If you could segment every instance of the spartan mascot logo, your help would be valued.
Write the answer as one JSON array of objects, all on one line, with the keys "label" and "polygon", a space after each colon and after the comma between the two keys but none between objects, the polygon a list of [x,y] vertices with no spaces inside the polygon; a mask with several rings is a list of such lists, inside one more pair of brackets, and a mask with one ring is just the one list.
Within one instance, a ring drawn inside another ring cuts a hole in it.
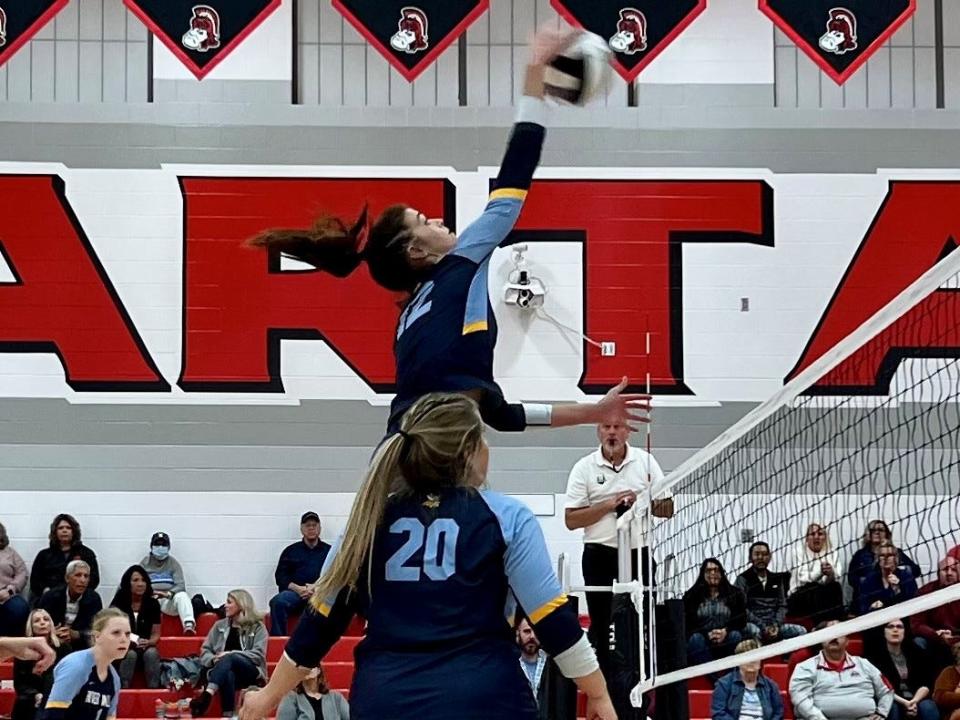
[{"label": "spartan mascot logo", "polygon": [[858,48],[857,37],[857,23],[856,16],[848,9],[840,7],[829,10],[829,19],[826,24],[827,32],[819,38],[819,47],[826,52],[841,55]]},{"label": "spartan mascot logo", "polygon": [[6,43],[6,31],[7,19],[6,14],[2,7],[0,7],[0,47],[3,47]]},{"label": "spartan mascot logo", "polygon": [[199,52],[207,52],[220,47],[220,17],[215,9],[207,5],[197,5],[192,8],[193,15],[190,20],[190,29],[182,36],[182,44],[188,49]]},{"label": "spartan mascot logo", "polygon": [[402,8],[401,17],[398,23],[398,31],[390,38],[390,45],[395,51],[413,54],[425,50],[429,46],[428,35],[428,21],[426,13],[417,7],[410,6]]},{"label": "spartan mascot logo", "polygon": [[617,24],[617,32],[609,41],[609,46],[616,52],[631,55],[647,50],[647,19],[642,12],[634,8],[624,8],[619,11],[620,18]]}]

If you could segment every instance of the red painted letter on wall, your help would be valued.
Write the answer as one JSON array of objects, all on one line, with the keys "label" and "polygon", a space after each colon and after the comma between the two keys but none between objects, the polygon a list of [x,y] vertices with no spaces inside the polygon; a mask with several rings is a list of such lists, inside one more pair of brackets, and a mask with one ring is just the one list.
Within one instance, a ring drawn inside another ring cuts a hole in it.
[{"label": "red painted letter on wall", "polygon": [[[612,357],[602,357],[594,347],[584,344],[584,371],[579,386],[586,392],[603,392],[627,374],[636,390],[643,390],[648,371],[653,393],[690,393],[683,380],[682,244],[688,242],[773,244],[773,190],[763,181],[589,181],[539,180],[534,183],[518,225],[519,237],[526,240],[571,240],[584,242],[584,331],[590,338],[616,341],[617,353]],[[650,354],[647,350],[647,332],[650,336]]]},{"label": "red painted letter on wall", "polygon": [[[787,379],[791,379],[855,330],[934,265],[960,241],[960,182],[892,181],[886,198],[835,292],[799,361]],[[960,353],[960,294],[955,290],[940,290],[933,293],[829,373],[809,391],[813,394],[849,394],[886,395],[897,367],[907,357],[957,357]]]},{"label": "red painted letter on wall", "polygon": [[0,175],[0,254],[15,276],[15,283],[0,283],[0,352],[55,353],[65,368],[66,382],[76,391],[169,391],[169,386],[156,367],[66,199],[64,184],[60,177],[45,175]]},{"label": "red painted letter on wall", "polygon": [[452,184],[440,179],[189,178],[181,178],[185,218],[184,332],[182,373],[179,383],[187,391],[283,392],[280,370],[280,340],[285,339],[323,340],[376,392],[391,392],[394,381],[393,339],[398,312],[395,297],[375,284],[364,264],[343,280],[320,271],[280,271],[265,251],[247,248],[244,241],[269,227],[309,227],[317,216],[326,211],[352,220],[367,201],[374,216],[392,203],[406,202],[431,217],[444,217],[453,228],[455,201]]}]

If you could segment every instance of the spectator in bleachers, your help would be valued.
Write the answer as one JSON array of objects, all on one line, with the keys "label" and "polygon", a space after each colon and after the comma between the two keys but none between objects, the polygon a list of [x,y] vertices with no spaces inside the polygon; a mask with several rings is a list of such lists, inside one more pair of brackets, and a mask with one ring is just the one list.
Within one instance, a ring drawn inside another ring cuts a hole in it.
[{"label": "spectator in bleachers", "polygon": [[21,594],[27,584],[27,571],[25,563],[22,558],[10,544],[5,526],[0,522],[0,636],[22,636],[30,611],[29,605]]},{"label": "spectator in bleachers", "polygon": [[[925,611],[918,613],[911,618],[911,626],[917,644],[925,649],[929,648],[939,656],[949,655],[948,648],[960,642],[960,600],[955,600]],[[960,561],[949,556],[938,562],[938,579],[924,585],[919,591],[918,595],[925,595],[956,584],[960,581]]]},{"label": "spectator in bleachers", "polygon": [[71,515],[63,513],[56,516],[50,526],[49,539],[49,546],[38,553],[33,563],[30,574],[30,588],[34,604],[48,590],[62,584],[67,565],[74,560],[83,560],[89,568],[89,588],[94,591],[98,587],[100,579],[97,558],[93,550],[83,544],[80,525]]},{"label": "spectator in bleachers", "polygon": [[685,608],[688,660],[691,665],[707,662],[713,659],[729,656],[742,638],[746,623],[746,602],[744,594],[730,583],[720,562],[714,558],[709,558],[702,563],[697,581],[684,595],[683,600]]},{"label": "spectator in bleachers", "polygon": [[275,573],[278,592],[270,601],[271,625],[271,635],[284,636],[288,634],[288,620],[290,615],[301,613],[312,595],[324,562],[330,550],[330,545],[320,540],[321,524],[319,516],[316,512],[308,511],[301,516],[300,527],[302,539],[286,547],[281,554]]},{"label": "spectator in bleachers", "polygon": [[[44,699],[48,695],[53,683],[53,671],[56,663],[40,673],[35,672],[36,660],[14,660],[14,686],[16,697],[12,713],[12,720],[34,720]],[[29,637],[44,638],[55,653],[57,662],[64,657],[66,650],[56,635],[54,623],[47,610],[37,609],[29,613],[29,618],[25,625],[25,634]]]},{"label": "spectator in bleachers", "polygon": [[[797,665],[790,679],[789,692],[797,720],[882,720],[888,717],[893,703],[894,693],[880,671],[868,660],[847,653],[848,640],[845,635],[822,643],[821,653]],[[837,621],[827,621],[817,626],[817,630],[836,624]]]},{"label": "spectator in bleachers", "polygon": [[890,541],[883,541],[879,547],[878,560],[875,569],[865,575],[860,585],[860,592],[855,607],[856,613],[861,615],[871,611],[899,603],[917,596],[918,590],[915,577],[910,566],[898,565],[899,551]]},{"label": "spectator in bleachers", "polygon": [[120,609],[108,608],[97,613],[91,624],[91,634],[92,646],[88,649],[70,654],[61,661],[55,668],[53,686],[45,703],[42,720],[99,720],[116,718],[120,689],[119,675],[112,664],[124,657],[129,646],[130,629],[127,617]]},{"label": "spectator in bleachers", "polygon": [[907,631],[905,621],[899,619],[888,622],[883,628],[882,636],[875,634],[865,636],[869,639],[864,654],[881,672],[894,691],[894,703],[887,720],[904,720],[915,717],[921,720],[939,720],[939,715],[935,704],[931,697],[931,690],[934,680],[933,669],[924,653],[912,642],[906,641]]},{"label": "spectator in bleachers", "polygon": [[140,564],[148,573],[154,594],[158,601],[162,612],[173,617],[179,616],[185,635],[194,635],[196,631],[194,611],[190,597],[186,591],[184,575],[181,565],[170,553],[171,543],[169,535],[163,532],[157,532],[151,537],[149,554],[142,559]]},{"label": "spectator in bleachers", "polygon": [[845,613],[839,556],[832,546],[827,527],[819,523],[810,523],[807,528],[804,539],[798,545],[794,556],[795,580],[793,592],[788,596],[788,609],[791,616],[808,620],[813,627],[821,621],[842,618]]},{"label": "spectator in bleachers", "polygon": [[257,612],[253,599],[248,591],[236,588],[228,593],[225,608],[225,617],[214,624],[203,643],[200,658],[201,665],[208,670],[206,686],[200,696],[191,702],[191,714],[195,717],[203,716],[208,710],[214,695],[219,691],[222,714],[228,717],[234,715],[236,690],[263,683],[267,677],[266,657],[268,641],[268,634],[261,614]]},{"label": "spectator in bleachers", "polygon": [[322,666],[316,666],[306,677],[293,692],[287,694],[281,702],[277,710],[276,720],[350,720],[349,704],[342,694],[329,688]]},{"label": "spectator in bleachers", "polygon": [[960,720],[960,643],[952,645],[952,652],[954,665],[946,668],[939,674],[934,686],[933,698],[944,720]]},{"label": "spectator in bleachers", "polygon": [[800,636],[807,631],[802,626],[785,622],[787,610],[787,592],[789,584],[789,573],[779,573],[770,571],[768,567],[772,556],[769,546],[766,542],[758,541],[750,546],[749,553],[751,566],[737,577],[735,585],[745,596],[747,615],[746,634],[764,644]]},{"label": "spectator in bleachers", "polygon": [[[847,580],[852,589],[851,611],[856,609],[863,581],[875,568],[879,559],[880,546],[884,542],[892,542],[892,533],[884,520],[871,520],[865,530],[861,548],[856,551],[850,562],[847,575]],[[921,575],[921,570],[918,564],[899,549],[895,565],[909,567],[914,579],[918,579]]]},{"label": "spectator in bleachers", "polygon": [[94,617],[102,608],[102,601],[98,593],[90,587],[91,568],[84,560],[73,560],[66,566],[65,583],[51,589],[42,595],[36,607],[48,610],[56,626],[55,631],[62,644],[66,645],[71,652],[89,647],[91,624]]},{"label": "spectator in bleachers", "polygon": [[530,685],[531,690],[539,711],[545,704],[543,693],[547,685],[542,682],[549,659],[546,653],[542,648],[533,628],[526,618],[522,618],[518,624],[516,630],[517,645],[520,650],[520,665]]},{"label": "spectator in bleachers", "polygon": [[[784,706],[780,688],[773,680],[763,675],[760,661],[745,662],[724,676],[716,683],[711,700],[711,712],[712,720],[784,720]],[[758,649],[762,646],[759,641],[751,638],[740,642],[734,650],[738,654]]]},{"label": "spectator in bleachers", "polygon": [[125,571],[110,606],[124,611],[128,616],[132,632],[130,648],[118,667],[122,688],[130,688],[138,663],[142,665],[147,688],[154,689],[161,687],[161,668],[159,651],[157,647],[161,634],[161,612],[159,603],[154,596],[149,575],[142,566],[132,566]]}]

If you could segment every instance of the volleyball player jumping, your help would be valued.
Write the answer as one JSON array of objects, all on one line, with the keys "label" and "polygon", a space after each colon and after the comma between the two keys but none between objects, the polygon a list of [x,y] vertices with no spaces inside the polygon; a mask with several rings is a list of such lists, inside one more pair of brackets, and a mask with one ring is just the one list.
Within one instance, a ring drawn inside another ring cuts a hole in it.
[{"label": "volleyball player jumping", "polygon": [[396,367],[396,394],[391,405],[387,431],[395,432],[405,411],[423,394],[440,391],[464,393],[478,401],[484,422],[501,431],[521,431],[529,425],[558,426],[592,424],[614,416],[627,423],[648,422],[650,396],[622,393],[629,383],[626,377],[595,404],[555,404],[507,403],[493,376],[494,349],[498,330],[488,294],[489,261],[494,250],[508,237],[519,215],[540,158],[545,135],[544,69],[574,38],[576,34],[540,33],[533,39],[533,58],[525,73],[524,94],[518,104],[517,117],[486,211],[458,237],[439,220],[430,219],[414,208],[401,204],[386,208],[367,231],[367,209],[349,226],[337,217],[321,216],[309,230],[270,229],[253,238],[250,244],[289,256],[344,278],[365,261],[375,282],[387,289],[410,295],[398,321],[394,348]]}]

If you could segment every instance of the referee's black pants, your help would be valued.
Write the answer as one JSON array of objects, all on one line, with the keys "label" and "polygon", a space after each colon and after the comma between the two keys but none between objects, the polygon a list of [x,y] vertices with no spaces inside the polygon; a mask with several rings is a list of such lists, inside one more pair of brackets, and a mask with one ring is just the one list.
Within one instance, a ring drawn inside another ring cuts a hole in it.
[{"label": "referee's black pants", "polygon": [[[612,592],[586,592],[586,598],[590,625],[588,637],[596,652],[600,666],[606,676],[609,667],[611,611],[613,596]],[[582,558],[582,571],[585,585],[589,586],[612,585],[617,578],[618,570],[618,550],[605,545],[593,543],[585,543]],[[656,568],[650,557],[648,547],[642,547],[639,554],[642,566],[642,583],[649,587]],[[638,562],[638,550],[633,548],[631,578],[619,579],[625,583],[637,576]],[[646,639],[649,625],[645,610],[648,603],[644,602],[644,610],[641,614],[643,632]],[[645,646],[650,641],[645,639]]]}]

